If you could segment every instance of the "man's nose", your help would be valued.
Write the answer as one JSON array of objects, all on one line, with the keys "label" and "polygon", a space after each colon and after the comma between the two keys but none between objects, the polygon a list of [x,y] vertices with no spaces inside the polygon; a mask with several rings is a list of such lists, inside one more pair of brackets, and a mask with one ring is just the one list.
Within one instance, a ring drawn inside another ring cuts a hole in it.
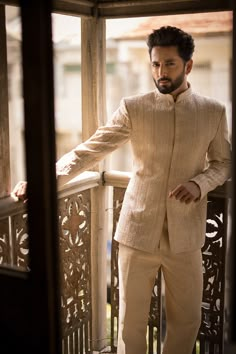
[{"label": "man's nose", "polygon": [[159,68],[159,77],[163,77],[167,76],[167,72],[166,67],[165,65],[161,64]]}]

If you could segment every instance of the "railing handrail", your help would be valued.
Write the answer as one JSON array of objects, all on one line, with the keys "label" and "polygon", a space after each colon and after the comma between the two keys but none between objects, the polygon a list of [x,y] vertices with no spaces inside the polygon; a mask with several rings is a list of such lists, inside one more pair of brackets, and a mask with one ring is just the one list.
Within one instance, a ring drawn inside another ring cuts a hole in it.
[{"label": "railing handrail", "polygon": [[[128,184],[131,177],[131,172],[125,172],[113,170],[108,171],[104,171],[101,175],[101,173],[92,171],[88,171],[84,172],[58,189],[58,198],[62,198],[74,193],[97,187],[102,183],[107,186],[111,186],[115,187],[126,188]],[[24,203],[11,196],[10,196],[0,199],[0,219],[8,214],[8,216],[16,214],[26,207],[27,204]],[[231,187],[232,183],[230,179],[221,186],[219,186],[214,190],[209,193],[210,196],[221,198],[231,198]]]},{"label": "railing handrail", "polygon": [[0,218],[6,217],[7,216],[11,216],[19,213],[26,209],[26,205],[24,202],[17,199],[12,196],[10,196],[0,199]]},{"label": "railing handrail", "polygon": [[[93,188],[99,186],[101,182],[101,174],[97,172],[90,171],[86,171],[58,189],[58,198],[62,198],[71,194]],[[11,195],[4,198],[0,199],[0,218],[3,218],[7,216],[11,216],[19,213],[27,209],[27,204],[17,198]]]},{"label": "railing handrail", "polygon": [[89,189],[96,187],[98,187],[101,183],[101,173],[92,171],[85,171],[58,189],[58,198],[62,198],[71,194]]},{"label": "railing handrail", "polygon": [[115,170],[112,170],[108,171],[104,171],[103,174],[103,184],[110,186],[116,187],[125,188],[127,187],[132,173],[130,172],[124,172]]}]

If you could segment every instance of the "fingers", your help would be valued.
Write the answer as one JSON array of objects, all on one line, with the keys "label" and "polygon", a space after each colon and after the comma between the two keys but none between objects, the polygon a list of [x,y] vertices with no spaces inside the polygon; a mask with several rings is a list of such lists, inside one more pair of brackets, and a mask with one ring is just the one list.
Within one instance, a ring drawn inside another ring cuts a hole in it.
[{"label": "fingers", "polygon": [[27,200],[27,182],[23,181],[21,181],[17,183],[12,192],[12,193],[13,198],[14,196],[21,200],[23,200],[25,203]]},{"label": "fingers", "polygon": [[185,184],[179,185],[169,193],[169,198],[173,197],[183,203],[188,204],[199,199],[199,194],[198,187],[196,187],[192,182],[188,182]]},{"label": "fingers", "polygon": [[180,201],[180,202],[188,204],[189,203],[194,200],[194,198],[192,194],[188,191],[185,189],[179,189],[181,190],[177,190],[170,193],[170,197],[174,197],[175,199]]}]

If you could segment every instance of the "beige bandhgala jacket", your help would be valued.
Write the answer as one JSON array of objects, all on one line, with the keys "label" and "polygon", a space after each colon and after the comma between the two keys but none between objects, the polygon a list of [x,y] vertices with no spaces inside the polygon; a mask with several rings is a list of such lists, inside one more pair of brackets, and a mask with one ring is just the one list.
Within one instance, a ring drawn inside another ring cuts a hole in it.
[{"label": "beige bandhgala jacket", "polygon": [[[172,251],[176,253],[196,250],[203,246],[205,237],[207,193],[225,182],[230,176],[231,157],[226,118],[224,106],[215,100],[198,95],[189,87],[186,91],[179,95],[175,102],[170,94],[162,94],[157,90],[141,95],[125,98],[121,102],[119,107],[106,126],[100,127],[90,139],[78,146],[60,159],[57,163],[58,184],[62,184],[95,164],[121,145],[130,140],[133,153],[133,167],[132,176],[126,192],[115,237],[120,242],[128,246],[149,252],[155,252],[158,247],[165,216],[167,216],[170,246]],[[201,199],[197,202],[185,204],[168,197],[168,193],[179,184],[190,180],[195,181],[201,189]]]}]

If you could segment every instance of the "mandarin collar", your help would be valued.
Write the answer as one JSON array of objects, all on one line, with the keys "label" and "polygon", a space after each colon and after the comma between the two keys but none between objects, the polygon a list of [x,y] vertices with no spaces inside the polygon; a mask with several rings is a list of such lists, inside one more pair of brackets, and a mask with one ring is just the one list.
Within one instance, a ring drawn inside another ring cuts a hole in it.
[{"label": "mandarin collar", "polygon": [[174,103],[178,103],[189,97],[192,93],[192,90],[190,85],[188,82],[188,89],[184,91],[177,96],[176,101],[174,101],[174,99],[172,95],[170,94],[165,94],[161,93],[156,87],[155,93],[156,92],[157,97],[164,101]]}]

